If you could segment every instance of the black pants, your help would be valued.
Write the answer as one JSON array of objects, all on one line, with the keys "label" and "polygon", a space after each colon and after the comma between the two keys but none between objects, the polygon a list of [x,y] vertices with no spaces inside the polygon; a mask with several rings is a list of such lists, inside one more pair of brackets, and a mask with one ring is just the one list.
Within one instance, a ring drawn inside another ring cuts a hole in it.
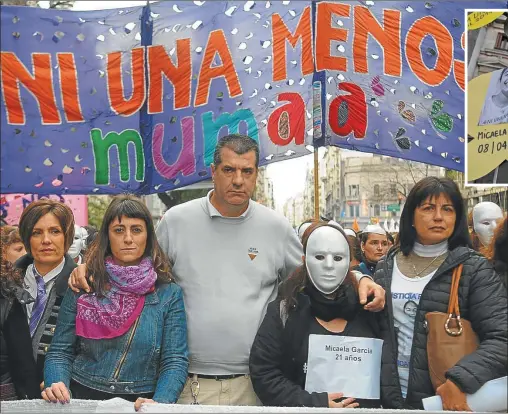
[{"label": "black pants", "polygon": [[142,398],[153,399],[154,393],[136,394],[123,394],[109,393],[101,391],[96,390],[85,386],[73,380],[72,379],[70,386],[72,394],[72,399],[99,400],[106,400],[114,398],[121,398],[128,401],[134,402],[140,397]]}]

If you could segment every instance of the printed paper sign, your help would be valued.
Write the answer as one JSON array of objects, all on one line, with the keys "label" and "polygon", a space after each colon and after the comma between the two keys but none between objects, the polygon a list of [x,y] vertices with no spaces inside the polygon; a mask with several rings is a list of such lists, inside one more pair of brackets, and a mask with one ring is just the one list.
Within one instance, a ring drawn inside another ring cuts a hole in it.
[{"label": "printed paper sign", "polygon": [[365,399],[380,399],[380,380],[381,358],[383,340],[370,338],[348,337],[325,335],[313,335],[309,335],[309,344],[306,382],[305,389],[310,392],[342,392],[344,396]]}]

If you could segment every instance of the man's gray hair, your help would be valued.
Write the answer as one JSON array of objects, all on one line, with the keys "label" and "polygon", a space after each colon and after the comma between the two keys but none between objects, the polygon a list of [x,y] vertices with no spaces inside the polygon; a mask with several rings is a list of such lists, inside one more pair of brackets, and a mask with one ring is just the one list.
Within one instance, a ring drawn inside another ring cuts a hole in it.
[{"label": "man's gray hair", "polygon": [[213,162],[215,166],[219,165],[222,161],[220,152],[222,148],[228,148],[235,152],[236,154],[241,155],[245,154],[251,151],[254,151],[256,156],[256,169],[259,165],[259,146],[256,140],[246,135],[238,134],[231,134],[223,137],[219,140],[215,148]]}]

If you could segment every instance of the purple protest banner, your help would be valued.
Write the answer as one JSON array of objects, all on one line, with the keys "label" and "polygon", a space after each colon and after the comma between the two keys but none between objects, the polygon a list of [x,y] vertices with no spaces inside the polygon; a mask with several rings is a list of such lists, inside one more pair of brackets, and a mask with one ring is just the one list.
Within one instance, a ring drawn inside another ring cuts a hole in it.
[{"label": "purple protest banner", "polygon": [[[307,146],[319,143],[415,160],[462,171],[464,146],[463,97],[464,67],[463,34],[465,1],[407,3],[397,2],[307,2],[303,1],[189,2],[159,2],[148,6],[88,12],[2,6],[1,25],[1,193],[100,194],[127,192],[146,194],[175,189],[210,177],[210,165],[217,140],[228,133],[247,133],[259,142],[262,165],[308,154]],[[504,8],[506,1],[476,2],[475,7]]]}]

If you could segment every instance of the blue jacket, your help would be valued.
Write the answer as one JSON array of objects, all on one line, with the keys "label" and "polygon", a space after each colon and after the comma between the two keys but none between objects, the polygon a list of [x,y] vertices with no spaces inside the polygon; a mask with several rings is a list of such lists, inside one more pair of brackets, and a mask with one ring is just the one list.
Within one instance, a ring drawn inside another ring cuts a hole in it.
[{"label": "blue jacket", "polygon": [[176,403],[187,379],[188,362],[187,329],[182,290],[178,285],[172,283],[156,285],[156,290],[146,296],[145,303],[138,323],[133,325],[124,335],[115,338],[95,340],[76,336],[75,328],[77,299],[81,296],[68,288],[60,309],[55,334],[46,358],[44,374],[44,380],[47,386],[61,381],[69,388],[71,378],[87,387],[114,394],[127,394],[154,393],[154,400],[161,403]]}]

